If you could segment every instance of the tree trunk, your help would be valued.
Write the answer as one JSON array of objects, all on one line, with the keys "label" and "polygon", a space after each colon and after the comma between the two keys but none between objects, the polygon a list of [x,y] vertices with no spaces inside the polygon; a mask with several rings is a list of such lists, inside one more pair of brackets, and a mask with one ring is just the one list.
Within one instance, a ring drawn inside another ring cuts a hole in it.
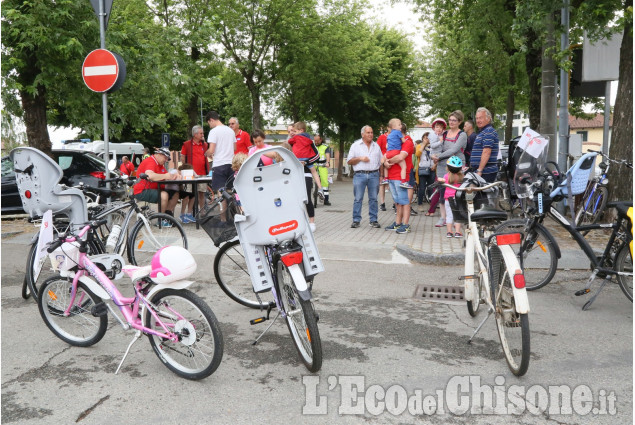
[{"label": "tree trunk", "polygon": [[[633,157],[633,39],[632,21],[626,20],[624,33],[620,51],[619,74],[618,90],[614,110],[612,138],[608,155],[613,159],[618,160],[625,159],[630,161]],[[609,170],[609,194],[610,200],[631,200],[633,196],[633,171],[624,166],[613,165]],[[625,13],[628,13],[628,7],[632,7],[632,0],[625,2]]]},{"label": "tree trunk", "polygon": [[188,118],[188,126],[186,134],[184,136],[186,141],[192,137],[191,130],[196,124],[201,125],[200,121],[198,96],[192,94],[192,96],[186,110]]},{"label": "tree trunk", "polygon": [[540,124],[540,134],[549,138],[548,155],[548,160],[553,161],[557,161],[558,155],[556,132],[556,108],[557,104],[556,97],[556,65],[553,56],[555,53],[555,41],[554,14],[547,15],[545,42],[543,47],[542,66],[542,86],[541,101]]},{"label": "tree trunk", "polygon": [[530,125],[531,128],[537,131],[540,127],[541,95],[540,80],[538,71],[542,68],[542,62],[541,49],[537,45],[538,35],[533,31],[527,32],[527,43],[528,49],[525,55],[525,61],[526,71],[528,75],[529,89],[528,109]]},{"label": "tree trunk", "polygon": [[262,129],[260,105],[261,104],[260,95],[260,88],[252,82],[250,89],[251,96],[252,100],[252,131],[258,129]]},{"label": "tree trunk", "polygon": [[515,70],[514,66],[510,66],[509,75],[509,85],[507,98],[506,103],[506,121],[504,139],[505,144],[510,141],[512,137],[513,120],[515,105]]},{"label": "tree trunk", "polygon": [[51,142],[49,136],[47,125],[46,108],[46,90],[43,85],[38,85],[35,96],[33,96],[24,90],[20,90],[20,95],[22,104],[22,108],[24,112],[24,120],[26,128],[26,133],[29,146],[39,149],[48,155],[52,157]]}]

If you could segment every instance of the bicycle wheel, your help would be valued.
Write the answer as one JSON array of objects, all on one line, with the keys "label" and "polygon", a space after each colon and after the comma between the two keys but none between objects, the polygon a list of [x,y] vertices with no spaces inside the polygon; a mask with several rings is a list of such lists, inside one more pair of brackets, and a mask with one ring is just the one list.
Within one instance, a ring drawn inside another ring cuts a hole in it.
[{"label": "bicycle wheel", "polygon": [[[608,199],[608,191],[606,187],[602,186],[597,186],[590,198],[584,198],[576,215],[575,222],[577,226],[592,224],[596,223],[602,215],[606,207]],[[589,232],[588,231],[583,233],[585,234]]]},{"label": "bicycle wheel", "polygon": [[[72,306],[70,305],[71,301],[72,281],[57,275],[46,280],[41,286],[38,298],[38,305],[41,316],[47,326],[56,336],[70,345],[84,347],[94,345],[102,339],[107,329],[107,315],[96,317],[91,314],[91,308],[103,301],[95,295],[82,283],[78,282],[77,291]],[[68,315],[64,314],[67,309],[70,311]]]},{"label": "bicycle wheel", "polygon": [[[513,219],[502,223],[495,229],[495,233],[517,232],[523,234],[523,260],[522,262],[526,285],[526,289],[530,291],[538,289],[548,284],[556,273],[558,260],[557,254],[552,242],[551,238],[547,236],[545,229],[536,226],[527,233],[525,230],[526,220],[522,219]],[[520,245],[511,245],[515,253],[519,256]]]},{"label": "bicycle wheel", "polygon": [[[233,300],[240,304],[250,308],[257,309],[261,308],[261,304],[259,303],[253,290],[253,286],[240,241],[236,239],[228,242],[222,245],[214,258],[214,276],[221,289]],[[262,307],[266,308],[269,303],[273,301],[273,297],[270,291],[264,293],[258,294],[262,302]]]},{"label": "bicycle wheel", "polygon": [[202,379],[214,373],[220,364],[223,356],[224,344],[221,331],[217,320],[211,309],[200,297],[188,290],[165,289],[158,292],[153,296],[151,302],[156,307],[154,311],[162,322],[157,321],[150,310],[145,311],[145,325],[151,329],[161,333],[165,332],[163,325],[176,334],[179,340],[175,341],[155,335],[148,334],[151,346],[158,357],[171,371],[184,378],[194,380]]},{"label": "bicycle wheel", "polygon": [[478,313],[482,298],[482,289],[483,283],[479,265],[478,261],[475,257],[474,260],[473,271],[465,270],[465,275],[475,275],[474,284],[474,296],[471,300],[467,300],[467,304],[468,312],[470,316],[475,317]]},{"label": "bicycle wheel", "polygon": [[516,311],[511,277],[508,272],[504,258],[498,247],[494,245],[489,248],[489,276],[491,284],[491,291],[492,301],[495,308],[495,319],[499,337],[508,366],[514,375],[522,376],[527,372],[530,356],[530,340],[528,314],[521,314]]},{"label": "bicycle wheel", "polygon": [[282,261],[278,261],[276,269],[278,294],[283,308],[286,314],[286,322],[294,343],[303,363],[309,371],[316,372],[320,370],[322,363],[322,354],[321,341],[317,325],[317,319],[311,301],[302,300],[298,294],[296,286],[288,269]]},{"label": "bicycle wheel", "polygon": [[614,270],[621,273],[631,273],[628,275],[617,275],[617,279],[620,287],[628,299],[632,302],[633,300],[633,260],[630,248],[629,243],[623,243],[615,259]]},{"label": "bicycle wheel", "polygon": [[[27,255],[25,282],[28,287],[28,291],[36,303],[38,300],[39,290],[42,283],[58,273],[54,271],[51,264],[47,253],[41,256],[36,265],[36,253],[38,244],[39,236],[38,236],[31,246]],[[57,233],[54,231],[54,239],[57,239]],[[25,292],[23,287],[23,294]]]},{"label": "bicycle wheel", "polygon": [[180,223],[173,217],[167,214],[161,213],[155,213],[146,218],[150,224],[147,228],[143,220],[139,220],[134,226],[129,236],[128,257],[131,264],[144,266],[150,264],[153,256],[159,249],[165,246],[180,246],[187,249],[187,238],[184,230]]},{"label": "bicycle wheel", "polygon": [[312,193],[314,209],[318,204],[318,188],[317,183],[314,182],[313,185],[313,189]]}]

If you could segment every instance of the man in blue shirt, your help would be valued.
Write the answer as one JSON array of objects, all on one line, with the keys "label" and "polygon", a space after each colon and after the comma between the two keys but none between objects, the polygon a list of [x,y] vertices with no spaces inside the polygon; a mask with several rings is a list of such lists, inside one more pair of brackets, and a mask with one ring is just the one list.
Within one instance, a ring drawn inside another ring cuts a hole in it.
[{"label": "man in blue shirt", "polygon": [[494,182],[498,171],[497,160],[499,148],[499,143],[498,134],[491,124],[492,118],[490,111],[483,107],[479,107],[475,117],[477,126],[480,130],[474,142],[472,149],[470,160],[470,165],[471,169],[481,176],[488,182]]}]

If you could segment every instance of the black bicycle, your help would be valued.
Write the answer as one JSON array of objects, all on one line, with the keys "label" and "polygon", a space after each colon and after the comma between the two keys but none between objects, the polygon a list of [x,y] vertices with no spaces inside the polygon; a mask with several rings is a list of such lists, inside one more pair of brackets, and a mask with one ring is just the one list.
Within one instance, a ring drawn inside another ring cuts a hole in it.
[{"label": "black bicycle", "polygon": [[[590,287],[597,276],[604,279],[598,290],[582,308],[588,309],[608,281],[615,277],[626,297],[632,302],[633,296],[632,224],[628,210],[632,208],[632,201],[608,202],[607,207],[616,209],[618,218],[611,224],[593,224],[576,227],[574,223],[570,222],[554,208],[553,204],[566,198],[564,182],[569,174],[563,176],[555,166],[556,170],[552,172],[546,170],[537,175],[517,175],[517,182],[533,195],[525,200],[525,218],[506,221],[496,228],[496,232],[514,231],[523,233],[524,239],[517,249],[517,255],[521,252],[520,260],[524,271],[527,290],[536,290],[548,284],[556,273],[558,260],[561,256],[560,250],[555,240],[543,223],[545,217],[549,216],[568,232],[578,244],[590,262],[591,275],[585,288],[576,292],[577,296],[591,293]],[[584,237],[584,232],[598,229],[611,229],[612,233],[601,256],[597,256],[589,243]],[[584,156],[580,161],[589,161]]]}]

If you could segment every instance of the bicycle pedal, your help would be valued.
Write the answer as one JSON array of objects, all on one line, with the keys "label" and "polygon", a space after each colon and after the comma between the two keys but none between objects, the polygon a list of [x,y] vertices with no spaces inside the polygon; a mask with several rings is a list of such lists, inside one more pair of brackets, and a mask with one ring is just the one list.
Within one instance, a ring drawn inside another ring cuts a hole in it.
[{"label": "bicycle pedal", "polygon": [[92,316],[97,317],[101,317],[107,315],[108,311],[107,305],[105,303],[101,302],[91,307],[91,312]]},{"label": "bicycle pedal", "polygon": [[459,280],[472,279],[474,280],[478,278],[478,276],[476,275],[468,275],[466,276],[461,276],[457,279]]},{"label": "bicycle pedal", "polygon": [[591,292],[590,289],[581,289],[583,290],[579,290],[574,293],[576,297],[577,296],[585,295]]},{"label": "bicycle pedal", "polygon": [[255,318],[257,319],[250,320],[250,324],[252,325],[255,325],[263,322],[267,320],[267,318],[263,316],[264,317]]}]

